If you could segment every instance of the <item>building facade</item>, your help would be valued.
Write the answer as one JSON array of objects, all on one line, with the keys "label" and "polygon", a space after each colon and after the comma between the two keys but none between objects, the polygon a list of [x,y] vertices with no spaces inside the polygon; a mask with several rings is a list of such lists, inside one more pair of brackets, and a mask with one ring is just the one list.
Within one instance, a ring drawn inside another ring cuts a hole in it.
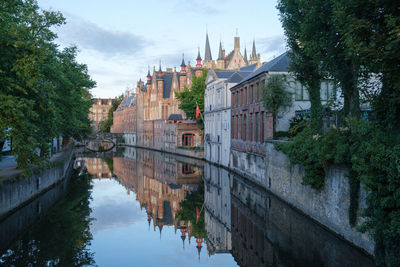
[{"label": "building facade", "polygon": [[205,226],[207,230],[207,239],[206,241],[209,254],[212,255],[216,253],[228,253],[232,250],[231,231],[231,204],[230,183],[230,179],[228,171],[222,168],[219,168],[211,164],[206,163],[204,170],[204,202],[205,222]]},{"label": "building facade", "polygon": [[136,144],[136,113],[137,109],[136,107],[137,99],[135,95],[128,92],[126,96],[113,114],[113,124],[111,127],[110,132],[115,133],[123,133],[123,139],[125,144],[135,146]]},{"label": "building facade", "polygon": [[91,109],[90,107],[89,119],[90,119],[92,123],[92,127],[95,132],[97,132],[101,123],[108,119],[108,114],[109,110],[112,106],[113,101],[111,98],[107,99],[101,98],[96,98],[92,99],[93,103]]},{"label": "building facade", "polygon": [[[290,126],[290,120],[295,116],[297,112],[308,110],[311,106],[306,88],[294,79],[288,72],[290,60],[287,51],[259,68],[237,84],[231,88],[232,97],[231,118],[231,144],[230,167],[237,172],[250,178],[261,185],[265,186],[267,181],[265,173],[266,159],[265,157],[267,149],[265,141],[273,138],[273,115],[264,108],[262,98],[263,88],[268,76],[282,74],[286,75],[287,81],[287,86],[286,90],[292,94],[292,105],[284,111],[283,115],[277,118],[276,127],[276,131],[288,131]],[[321,84],[321,99],[323,104],[336,98],[336,90],[331,82],[324,80]]]},{"label": "building facade", "polygon": [[248,75],[256,68],[257,64],[254,64],[246,68],[242,68],[246,70],[219,71],[209,70],[206,81],[204,112],[205,136],[205,159],[213,163],[229,167],[229,161],[231,137],[231,95],[230,88],[235,85]]}]

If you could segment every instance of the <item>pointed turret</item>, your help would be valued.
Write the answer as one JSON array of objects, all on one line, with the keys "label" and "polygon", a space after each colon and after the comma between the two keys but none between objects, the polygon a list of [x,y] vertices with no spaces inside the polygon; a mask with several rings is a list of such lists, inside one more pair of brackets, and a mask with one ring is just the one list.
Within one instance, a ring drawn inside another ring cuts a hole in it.
[{"label": "pointed turret", "polygon": [[223,60],[224,58],[222,47],[222,44],[220,40],[219,49],[218,60]]},{"label": "pointed turret", "polygon": [[200,51],[198,47],[198,55],[196,59],[197,64],[196,62],[196,68],[202,68],[202,62],[201,64],[202,58],[201,60]]},{"label": "pointed turret", "polygon": [[186,65],[184,59],[184,54],[182,54],[182,62],[180,66],[181,68],[180,72],[181,74],[185,74],[186,72]]},{"label": "pointed turret", "polygon": [[206,33],[206,37],[205,52],[205,56],[204,60],[207,61],[211,61],[212,59],[211,51],[209,42],[208,33]]},{"label": "pointed turret", "polygon": [[248,62],[247,57],[247,51],[245,46],[244,53],[244,61],[247,63]]},{"label": "pointed turret", "polygon": [[150,70],[150,66],[148,66],[148,73],[146,77],[147,79],[147,84],[151,83],[151,77]]},{"label": "pointed turret", "polygon": [[161,62],[160,60],[159,67],[158,75],[160,78],[163,74],[161,66]]},{"label": "pointed turret", "polygon": [[252,53],[251,56],[252,59],[256,59],[257,57],[256,49],[255,44],[255,40],[253,39]]}]

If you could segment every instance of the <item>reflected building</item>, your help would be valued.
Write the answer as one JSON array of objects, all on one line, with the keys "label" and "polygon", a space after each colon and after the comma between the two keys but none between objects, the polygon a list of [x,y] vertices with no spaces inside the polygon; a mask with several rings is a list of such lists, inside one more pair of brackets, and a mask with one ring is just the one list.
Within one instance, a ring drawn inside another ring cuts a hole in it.
[{"label": "reflected building", "polygon": [[207,237],[206,241],[209,254],[212,255],[216,253],[230,253],[232,248],[231,239],[231,209],[230,182],[229,173],[225,169],[219,168],[206,162],[204,172],[204,181],[205,185],[204,192],[204,201],[205,223],[207,233]]},{"label": "reflected building", "polygon": [[97,179],[106,178],[111,178],[112,174],[105,160],[100,158],[86,158],[84,159],[87,170],[90,174],[91,174],[93,178],[99,178]]},{"label": "reflected building", "polygon": [[307,217],[293,209],[289,205],[270,194],[262,188],[250,184],[240,177],[232,175],[231,196],[231,220],[232,242],[232,254],[237,263],[242,267],[249,266],[338,266],[375,266],[372,258],[368,257],[365,253],[339,238],[332,233],[327,231]]},{"label": "reflected building", "polygon": [[124,157],[116,157],[113,159],[114,173],[118,178],[119,182],[126,188],[128,194],[132,191],[134,191],[142,209],[146,210],[149,228],[152,220],[153,230],[159,229],[161,237],[162,228],[166,225],[170,226],[174,225],[176,231],[180,230],[182,237],[186,238],[186,233],[191,236],[191,227],[174,218],[179,209],[179,203],[185,199],[186,192],[190,192],[196,189],[203,176],[203,172],[197,167],[192,164],[178,161],[175,156],[168,154],[129,147],[125,149]]}]

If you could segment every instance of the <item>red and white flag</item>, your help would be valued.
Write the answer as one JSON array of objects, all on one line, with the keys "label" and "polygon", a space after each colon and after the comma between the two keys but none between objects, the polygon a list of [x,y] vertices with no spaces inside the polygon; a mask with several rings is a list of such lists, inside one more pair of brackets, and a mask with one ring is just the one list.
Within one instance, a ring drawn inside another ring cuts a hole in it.
[{"label": "red and white flag", "polygon": [[197,119],[201,112],[199,107],[197,103],[196,105],[196,119]]}]

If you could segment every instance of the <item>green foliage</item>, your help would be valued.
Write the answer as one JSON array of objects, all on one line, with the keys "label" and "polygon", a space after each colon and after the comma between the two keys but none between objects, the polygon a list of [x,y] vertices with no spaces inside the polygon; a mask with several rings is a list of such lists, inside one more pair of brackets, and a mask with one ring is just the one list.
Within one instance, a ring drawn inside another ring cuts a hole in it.
[{"label": "green foliage", "polygon": [[92,239],[92,235],[90,231],[90,225],[91,221],[90,214],[91,184],[89,174],[78,175],[79,170],[73,170],[66,194],[63,198],[32,226],[28,230],[10,249],[13,253],[3,255],[0,259],[5,266],[29,266],[33,262],[39,266],[83,266],[94,265],[94,253],[90,252],[88,248]]},{"label": "green foliage", "polygon": [[386,128],[390,128],[398,131],[400,128],[400,107],[399,103],[400,91],[399,52],[400,54],[400,17],[398,5],[397,1],[369,0],[330,0],[333,4],[335,21],[338,31],[342,36],[347,51],[346,56],[350,57],[356,54],[359,65],[363,66],[363,76],[367,78],[373,73],[380,73],[381,75],[377,77],[382,83],[382,90],[372,101],[379,123]]},{"label": "green foliage", "polygon": [[207,75],[207,69],[204,69],[201,76],[198,77],[194,76],[192,80],[192,85],[189,90],[185,85],[184,91],[176,93],[176,98],[180,101],[179,108],[185,112],[187,118],[190,119],[195,120],[202,130],[204,127],[203,117],[201,114],[196,120],[196,104],[198,104],[202,115],[204,111],[204,95],[206,86],[205,82]]},{"label": "green foliage", "polygon": [[[293,164],[298,163],[304,165],[305,173],[303,182],[317,188],[322,187],[327,167],[331,164],[344,164],[349,170],[349,182],[351,194],[349,212],[350,224],[356,224],[356,215],[359,183],[368,190],[367,207],[364,213],[366,221],[361,227],[363,231],[369,231],[376,243],[375,250],[376,262],[378,266],[400,266],[400,184],[400,173],[400,71],[399,67],[400,39],[400,16],[397,1],[353,0],[313,0],[308,2],[293,0],[280,0],[278,4],[282,22],[291,52],[291,68],[297,79],[309,89],[311,104],[311,127],[307,127],[289,143],[276,145],[287,154]],[[327,133],[322,135],[321,127],[315,123],[322,113],[318,88],[319,80],[324,77],[332,77],[341,87],[344,99],[344,128],[332,128]],[[376,121],[370,123],[350,118],[359,117],[359,90],[371,105]],[[364,88],[359,89],[361,80]]]},{"label": "green foliage", "polygon": [[76,47],[69,48],[59,51],[57,46],[54,42],[56,35],[51,29],[64,24],[65,20],[59,12],[40,11],[36,1],[30,0],[0,0],[0,106],[0,139],[4,139],[8,133],[13,138],[13,154],[17,156],[17,163],[19,168],[28,168],[33,165],[41,166],[49,157],[49,144],[53,137],[63,136],[81,138],[91,130],[88,116],[90,105],[90,95],[89,91],[95,84],[88,75],[86,66],[76,62]]},{"label": "green foliage", "polygon": [[321,80],[324,76],[322,71],[320,62],[315,61],[303,44],[304,41],[303,32],[311,32],[317,28],[315,28],[316,22],[305,17],[304,10],[301,10],[305,4],[300,1],[290,0],[279,0],[277,7],[280,12],[280,19],[282,23],[287,40],[288,46],[291,50],[289,53],[291,60],[289,68],[299,82],[303,84],[308,89],[311,105],[310,125],[313,133],[322,133],[322,109],[320,93],[320,86]]},{"label": "green foliage", "polygon": [[199,238],[206,238],[207,234],[205,227],[204,216],[204,211],[202,211],[199,219],[197,222],[196,207],[201,211],[204,201],[204,182],[202,181],[198,186],[197,190],[187,194],[185,199],[179,204],[180,208],[176,215],[176,218],[182,220],[186,223],[191,222],[192,224],[192,235],[193,235]]},{"label": "green foliage", "polygon": [[290,121],[289,132],[289,137],[294,137],[306,128],[308,121],[309,123],[310,116],[305,114],[303,115],[297,115],[293,117]]},{"label": "green foliage", "polygon": [[292,94],[287,90],[287,86],[286,77],[283,75],[270,75],[267,80],[262,89],[263,91],[263,104],[266,110],[272,113],[273,117],[273,133],[275,134],[276,125],[276,121],[292,104]]},{"label": "green foliage", "polygon": [[306,172],[303,178],[303,184],[307,184],[316,189],[322,188],[328,167],[333,164],[348,166],[351,199],[350,200],[349,214],[350,224],[355,225],[358,206],[359,183],[368,191],[367,202],[368,206],[362,214],[367,218],[360,228],[363,231],[369,231],[376,243],[376,249],[375,253],[377,264],[381,266],[395,266],[400,263],[400,244],[397,240],[400,240],[400,203],[399,199],[400,193],[400,138],[397,133],[389,134],[382,129],[378,124],[355,119],[345,121],[349,127],[341,128],[331,128],[325,135],[312,135],[309,126],[289,142],[276,144],[276,148],[287,154],[292,164],[301,164]]}]

